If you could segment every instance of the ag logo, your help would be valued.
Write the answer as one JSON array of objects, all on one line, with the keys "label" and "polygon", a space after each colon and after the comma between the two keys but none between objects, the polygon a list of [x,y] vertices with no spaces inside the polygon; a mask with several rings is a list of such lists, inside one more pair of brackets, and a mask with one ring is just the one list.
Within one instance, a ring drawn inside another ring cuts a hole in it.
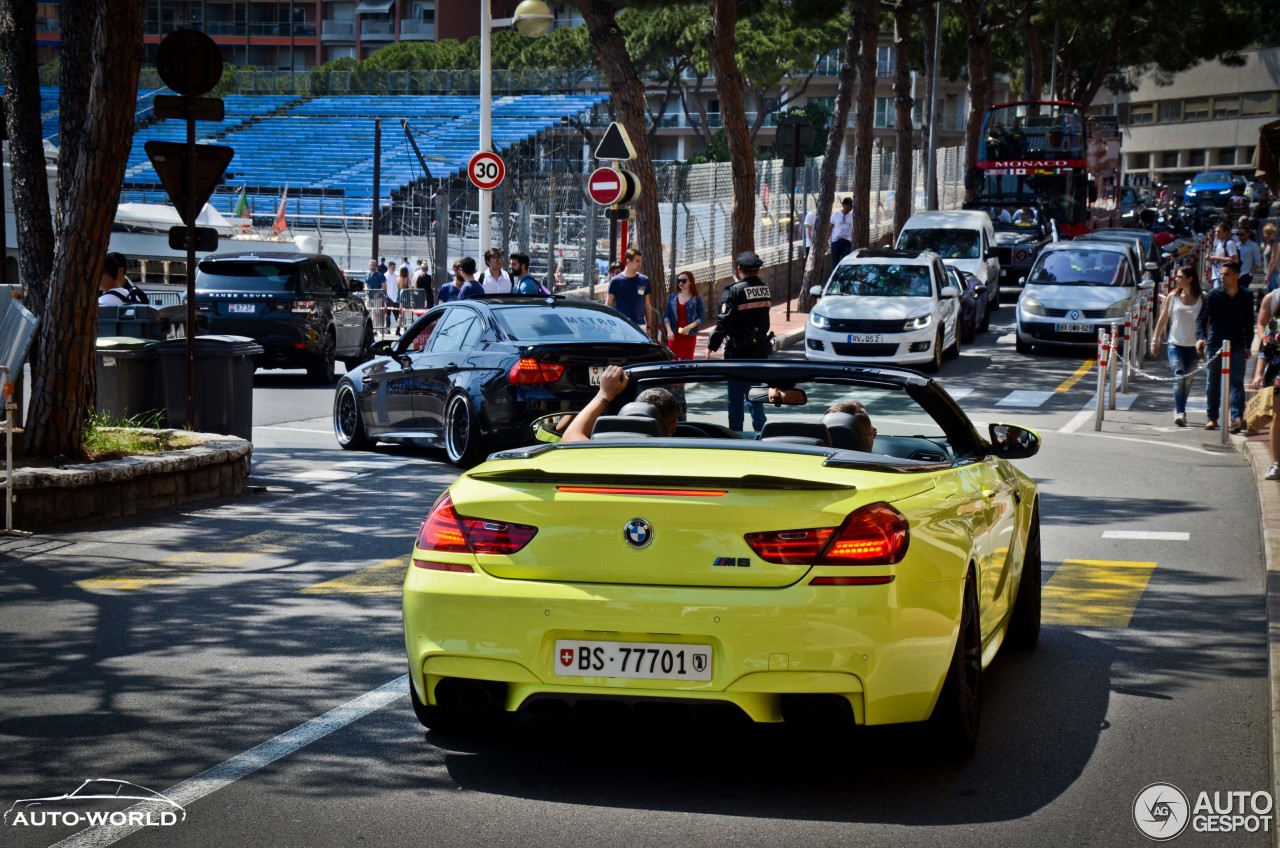
[{"label": "ag logo", "polygon": [[1190,818],[1187,798],[1177,787],[1166,783],[1154,783],[1144,788],[1135,798],[1133,810],[1134,823],[1145,836],[1155,841],[1167,841],[1179,836],[1187,826]]},{"label": "ag logo", "polygon": [[1077,321],[1081,318],[1081,314],[1079,310],[1073,310],[1070,310],[1067,316],[1071,321]]},{"label": "ag logo", "polygon": [[636,548],[644,548],[650,544],[654,535],[652,527],[648,521],[642,518],[633,518],[624,527],[624,538],[629,545]]}]

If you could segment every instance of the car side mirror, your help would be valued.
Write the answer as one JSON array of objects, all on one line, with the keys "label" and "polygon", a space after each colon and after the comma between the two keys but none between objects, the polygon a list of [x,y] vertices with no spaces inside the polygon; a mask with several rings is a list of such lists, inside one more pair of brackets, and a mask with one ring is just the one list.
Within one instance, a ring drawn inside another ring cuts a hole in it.
[{"label": "car side mirror", "polygon": [[1025,286],[1027,279],[1027,277],[1023,276],[1019,278],[1019,285],[1021,285]]},{"label": "car side mirror", "polygon": [[1193,182],[1189,179],[1184,182],[1185,187],[1186,186],[1190,187],[1192,183]]},{"label": "car side mirror", "polygon": [[392,341],[387,339],[376,341],[370,349],[373,354],[379,356],[385,356],[391,354],[392,345]]},{"label": "car side mirror", "polygon": [[809,290],[810,296],[816,299],[822,297],[823,291],[823,287],[820,285],[813,285]]},{"label": "car side mirror", "polygon": [[1158,270],[1158,266],[1156,262],[1152,261],[1145,262],[1144,268],[1146,271],[1153,272]]},{"label": "car side mirror", "polygon": [[557,443],[561,441],[563,434],[573,419],[574,413],[557,412],[552,414],[541,416],[533,420],[530,425],[532,437],[537,441],[548,443]]},{"label": "car side mirror", "polygon": [[363,281],[353,279],[348,281],[348,285],[349,291],[353,293],[363,291],[364,289],[364,285]]},{"label": "car side mirror", "polygon": [[1147,291],[1153,289],[1155,284],[1152,280],[1148,279],[1144,279],[1138,286],[1139,290]]},{"label": "car side mirror", "polygon": [[940,292],[941,299],[952,299],[959,296],[958,290],[953,286],[948,285],[943,287]]},{"label": "car side mirror", "polygon": [[989,423],[990,445],[992,454],[1003,459],[1020,459],[1032,457],[1038,452],[1041,444],[1041,438],[1032,430],[1011,424]]}]

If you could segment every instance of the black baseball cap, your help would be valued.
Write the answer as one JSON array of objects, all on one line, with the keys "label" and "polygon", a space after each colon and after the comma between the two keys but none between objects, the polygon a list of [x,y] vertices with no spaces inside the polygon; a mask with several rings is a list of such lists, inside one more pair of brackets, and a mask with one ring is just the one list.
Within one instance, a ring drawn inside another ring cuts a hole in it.
[{"label": "black baseball cap", "polygon": [[735,260],[737,267],[747,270],[759,269],[764,265],[759,256],[753,251],[748,250],[738,254]]}]

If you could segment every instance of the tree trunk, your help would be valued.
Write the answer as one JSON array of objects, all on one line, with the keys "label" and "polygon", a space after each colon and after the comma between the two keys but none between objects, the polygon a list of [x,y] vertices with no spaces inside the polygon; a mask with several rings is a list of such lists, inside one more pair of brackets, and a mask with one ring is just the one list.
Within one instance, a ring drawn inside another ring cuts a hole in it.
[{"label": "tree trunk", "polygon": [[[937,3],[924,1],[922,19],[925,90],[922,130],[922,148],[926,153],[925,162],[933,161],[929,155],[929,145],[934,136],[931,130],[933,120],[932,111],[935,94],[933,89],[934,69],[934,45],[936,28],[939,24]],[[926,184],[925,189],[927,197],[938,197],[936,167],[932,170],[928,170],[925,176]]]},{"label": "tree trunk", "polygon": [[1105,44],[1093,67],[1080,74],[1077,86],[1069,92],[1069,99],[1086,105],[1092,102],[1105,81],[1108,71],[1115,65],[1115,57],[1119,49],[1121,39],[1133,36],[1128,30],[1131,19],[1129,12],[1121,10],[1117,14]]},{"label": "tree trunk", "polygon": [[1023,41],[1024,62],[1023,77],[1023,100],[1036,100],[1041,98],[1044,86],[1044,53],[1038,30],[1028,19],[1021,26]]},{"label": "tree trunk", "polygon": [[[62,51],[64,73],[61,110],[65,122],[69,105],[73,113],[85,116],[73,133],[74,150],[64,135],[59,160],[74,163],[72,170],[59,170],[60,235],[54,251],[48,304],[41,321],[39,357],[33,364],[32,396],[27,429],[27,449],[36,455],[78,457],[82,452],[82,434],[88,410],[95,405],[95,342],[97,334],[97,285],[110,235],[133,132],[134,105],[143,50],[142,32],[143,10],[142,0],[99,0],[94,4],[64,3],[62,8],[77,7],[74,32],[63,31]],[[69,56],[73,67],[84,67],[83,57],[89,57],[90,77],[68,93],[65,76]],[[86,98],[79,104],[69,104],[68,97],[82,91]]]},{"label": "tree trunk", "polygon": [[908,43],[914,13],[911,7],[900,2],[893,10],[894,28],[895,81],[895,172],[894,189],[895,195],[893,231],[895,235],[900,232],[913,211],[914,202],[913,179],[913,136],[912,115],[914,102],[912,98],[909,71],[910,54]]},{"label": "tree trunk", "polygon": [[871,195],[871,160],[875,86],[876,82],[876,53],[879,31],[880,0],[866,0],[862,13],[857,66],[857,88],[855,108],[852,191],[855,211],[853,225],[852,246],[856,248],[868,246],[870,239],[870,218],[874,207]]},{"label": "tree trunk", "polygon": [[732,251],[734,256],[743,251],[754,250],[755,206],[755,161],[750,132],[746,121],[744,87],[736,56],[736,24],[738,16],[738,0],[714,0],[712,29],[709,41],[709,48],[720,100],[724,131],[730,157],[733,193],[732,208]]},{"label": "tree trunk", "polygon": [[6,83],[4,98],[9,148],[13,208],[22,212],[16,215],[16,236],[25,304],[34,315],[43,315],[47,301],[54,241],[48,183],[41,134],[39,79],[36,48],[35,5],[28,3],[2,3],[0,7],[0,62]]},{"label": "tree trunk", "polygon": [[[575,0],[577,8],[583,16],[597,60],[609,81],[612,98],[620,124],[625,128],[637,155],[627,168],[639,179],[640,195],[635,205],[634,225],[636,233],[635,244],[644,254],[643,270],[652,283],[652,302],[656,310],[664,310],[667,298],[662,257],[662,242],[658,187],[645,124],[646,108],[643,82],[627,51],[623,35],[617,24],[614,4],[608,0]],[[656,331],[661,326],[660,316],[651,316]]]},{"label": "tree trunk", "polygon": [[990,105],[990,54],[992,38],[990,32],[980,26],[970,25],[967,38],[968,76],[968,113],[966,123],[966,145],[965,160],[967,169],[975,166],[983,117],[986,110]]},{"label": "tree trunk", "polygon": [[850,21],[842,54],[842,61],[837,77],[837,90],[831,118],[831,125],[818,182],[818,195],[815,205],[816,218],[810,252],[806,263],[801,295],[802,304],[806,310],[810,303],[809,289],[825,282],[824,272],[831,227],[830,218],[834,199],[837,168],[844,145],[855,81],[855,68],[862,27],[863,4],[855,1],[850,16]]}]

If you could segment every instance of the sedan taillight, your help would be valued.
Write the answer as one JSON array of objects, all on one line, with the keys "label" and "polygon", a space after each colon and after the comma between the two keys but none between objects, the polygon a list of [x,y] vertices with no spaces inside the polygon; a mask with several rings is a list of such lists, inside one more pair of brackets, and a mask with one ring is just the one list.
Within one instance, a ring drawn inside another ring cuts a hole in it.
[{"label": "sedan taillight", "polygon": [[756,554],[767,562],[785,564],[816,565],[881,565],[898,563],[905,557],[910,542],[909,521],[889,504],[879,503],[863,507],[850,514],[839,528],[820,528],[749,533],[743,538]]},{"label": "sedan taillight", "polygon": [[524,357],[513,364],[509,372],[509,382],[514,385],[536,385],[556,382],[564,374],[565,365],[544,362],[532,357]]},{"label": "sedan taillight", "polygon": [[418,535],[417,546],[422,551],[500,555],[514,554],[527,545],[539,530],[534,526],[462,516],[456,512],[451,497],[445,495],[434,507],[422,524]]}]

